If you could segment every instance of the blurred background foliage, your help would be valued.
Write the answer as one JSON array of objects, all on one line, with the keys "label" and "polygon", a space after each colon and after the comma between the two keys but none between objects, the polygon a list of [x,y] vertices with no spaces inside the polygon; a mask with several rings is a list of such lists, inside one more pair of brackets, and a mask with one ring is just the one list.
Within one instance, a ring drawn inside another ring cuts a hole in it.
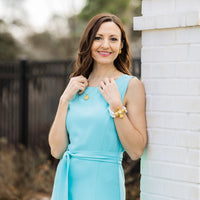
[{"label": "blurred background foliage", "polygon": [[140,43],[141,33],[133,31],[133,16],[141,15],[141,0],[114,0],[110,1],[104,0],[86,0],[86,3],[80,13],[70,16],[62,14],[52,14],[52,15],[46,27],[41,32],[36,32],[33,27],[29,24],[27,11],[23,7],[23,3],[27,0],[0,0],[7,11],[5,16],[0,21],[0,61],[11,60],[16,60],[25,58],[35,60],[58,60],[62,59],[75,58],[77,51],[80,37],[88,21],[95,15],[102,12],[107,12],[115,14],[120,17],[125,27],[129,39],[132,57],[140,57],[141,41]]},{"label": "blurred background foliage", "polygon": [[0,33],[0,61],[9,60],[7,59],[12,60],[16,60],[18,57],[18,52],[20,51],[20,47],[19,47],[17,42],[11,34],[12,33],[7,32],[4,32]]}]

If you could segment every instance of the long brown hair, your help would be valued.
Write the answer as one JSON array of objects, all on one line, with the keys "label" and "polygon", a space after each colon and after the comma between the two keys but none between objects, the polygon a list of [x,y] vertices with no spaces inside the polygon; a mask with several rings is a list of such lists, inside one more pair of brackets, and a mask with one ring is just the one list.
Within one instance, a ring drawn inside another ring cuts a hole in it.
[{"label": "long brown hair", "polygon": [[107,22],[113,22],[120,28],[121,32],[121,40],[123,44],[123,48],[122,48],[121,52],[114,61],[114,64],[117,69],[123,73],[128,74],[130,74],[130,71],[129,71],[131,63],[130,60],[130,53],[128,40],[125,31],[124,27],[120,19],[116,16],[112,14],[107,13],[103,13],[95,16],[90,20],[80,40],[79,48],[79,52],[77,56],[77,58],[75,62],[75,71],[71,74],[70,78],[71,77],[82,75],[87,78],[88,78],[93,69],[93,59],[91,55],[91,47],[94,40],[97,32],[102,23]]}]

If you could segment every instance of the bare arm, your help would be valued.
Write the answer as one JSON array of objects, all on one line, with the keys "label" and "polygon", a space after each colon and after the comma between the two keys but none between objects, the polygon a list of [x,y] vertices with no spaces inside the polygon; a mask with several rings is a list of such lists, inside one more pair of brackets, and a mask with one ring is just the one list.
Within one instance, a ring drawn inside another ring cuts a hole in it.
[{"label": "bare arm", "polygon": [[140,158],[142,155],[147,142],[146,126],[145,105],[145,93],[143,85],[138,79],[134,78],[135,79],[131,79],[124,99],[124,103],[126,106],[128,111],[127,115],[125,114],[123,119],[115,118],[115,124],[118,134],[120,140],[123,146],[129,155],[133,160]]},{"label": "bare arm", "polygon": [[79,92],[79,94],[83,93],[86,88],[88,84],[88,82],[86,78],[82,76],[78,76],[70,79],[70,81],[62,95],[60,99],[56,115],[50,130],[49,135],[49,144],[51,149],[51,153],[53,157],[58,158],[60,158],[65,151],[69,143],[69,137],[68,139],[67,129],[65,121],[66,119],[69,102],[71,101],[77,92]]},{"label": "bare arm", "polygon": [[125,113],[123,119],[117,118],[114,119],[115,124],[119,138],[122,144],[122,145],[129,155],[133,160],[137,159],[142,156],[147,140],[146,128],[145,105],[145,93],[144,88],[142,82],[137,79],[138,78],[134,78],[130,80],[126,94],[124,98],[124,101],[122,105],[121,98],[116,84],[113,79],[102,82],[100,91],[104,97],[108,102],[110,106],[111,110],[115,111],[119,108],[123,108],[123,104],[127,107],[128,112],[127,115]]},{"label": "bare arm", "polygon": [[68,102],[61,98],[60,99],[56,115],[50,130],[49,135],[49,144],[51,148],[51,153],[53,157],[57,158],[61,157],[62,154],[66,149],[68,145],[69,141],[66,129],[66,125],[65,121],[67,113],[68,107]]}]

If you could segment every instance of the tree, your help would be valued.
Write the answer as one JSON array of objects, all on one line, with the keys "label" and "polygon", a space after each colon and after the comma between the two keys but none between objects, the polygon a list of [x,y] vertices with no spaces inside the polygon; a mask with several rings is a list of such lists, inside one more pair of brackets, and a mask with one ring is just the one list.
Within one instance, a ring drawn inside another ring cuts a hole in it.
[{"label": "tree", "polygon": [[125,20],[124,17],[127,10],[130,4],[130,0],[125,0],[127,1],[121,0],[114,0],[110,1],[106,0],[87,0],[87,1],[85,6],[79,15],[79,18],[87,21],[97,14],[100,13],[106,12],[114,14],[118,16],[123,20]]},{"label": "tree", "polygon": [[12,60],[16,60],[17,59],[20,52],[20,49],[16,41],[13,37],[9,32],[0,32],[0,61]]},{"label": "tree", "polygon": [[43,31],[45,32],[37,33],[33,33],[27,37],[26,41],[24,42],[26,43],[28,48],[26,48],[26,55],[32,59],[42,60],[53,59],[57,59],[55,60],[62,59],[73,58],[77,47],[78,47],[77,40],[75,41],[73,40],[69,37],[58,37],[54,35],[47,31]]}]

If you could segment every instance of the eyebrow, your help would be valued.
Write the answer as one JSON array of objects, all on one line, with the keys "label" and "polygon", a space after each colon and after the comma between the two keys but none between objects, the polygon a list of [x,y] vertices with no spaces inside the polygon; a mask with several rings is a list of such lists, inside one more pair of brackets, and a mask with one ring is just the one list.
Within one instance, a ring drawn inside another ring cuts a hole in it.
[{"label": "eyebrow", "polygon": [[[120,37],[117,35],[113,34],[111,35],[109,36],[111,37]],[[97,35],[102,36],[104,35],[100,34],[96,33],[98,34]]]}]

